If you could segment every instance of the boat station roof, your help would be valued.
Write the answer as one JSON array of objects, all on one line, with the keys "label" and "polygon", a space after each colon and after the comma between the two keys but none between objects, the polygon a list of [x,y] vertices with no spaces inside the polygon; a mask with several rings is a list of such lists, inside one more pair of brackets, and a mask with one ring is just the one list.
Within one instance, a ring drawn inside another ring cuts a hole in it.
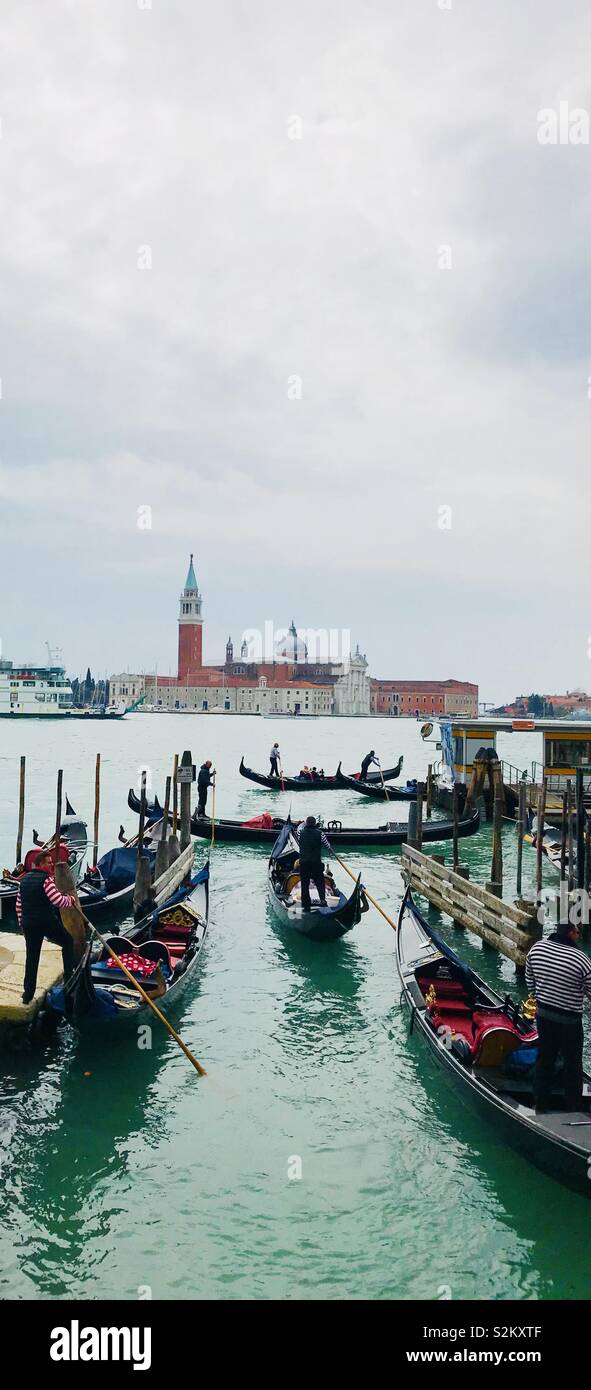
[{"label": "boat station roof", "polygon": [[465,718],[460,715],[451,715],[444,721],[436,721],[449,723],[455,728],[461,729],[467,732],[490,731],[508,733],[516,732],[567,733],[575,734],[587,733],[591,739],[591,719],[549,718],[532,718],[482,717],[475,719]]}]

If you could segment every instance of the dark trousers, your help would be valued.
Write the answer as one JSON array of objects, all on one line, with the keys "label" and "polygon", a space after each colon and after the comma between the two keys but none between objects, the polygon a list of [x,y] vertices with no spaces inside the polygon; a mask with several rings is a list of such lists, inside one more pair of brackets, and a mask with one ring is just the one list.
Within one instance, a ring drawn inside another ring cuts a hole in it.
[{"label": "dark trousers", "polygon": [[23,998],[25,1002],[29,1002],[35,994],[39,961],[44,938],[62,947],[62,954],[64,977],[68,978],[74,967],[74,943],[72,938],[58,920],[50,927],[44,926],[30,925],[23,928],[26,945],[26,960],[23,990]]},{"label": "dark trousers", "polygon": [[577,1017],[576,1022],[556,1022],[538,1014],[536,1022],[539,1039],[538,1057],[535,1075],[535,1103],[538,1110],[551,1109],[552,1086],[554,1067],[559,1055],[563,1061],[564,1103],[566,1111],[576,1111],[582,1109],[583,1067],[582,1063],[583,1041],[583,1029],[582,1018]]},{"label": "dark trousers", "polygon": [[208,790],[208,786],[198,788],[198,802],[197,813],[198,817],[203,817],[205,814]]},{"label": "dark trousers", "polygon": [[279,777],[278,761],[276,757],[270,757],[271,770],[270,775],[274,776]]},{"label": "dark trousers", "polygon": [[314,883],[318,891],[322,906],[326,904],[323,866],[321,861],[314,863],[305,863],[300,865],[301,892],[302,908],[306,912],[311,910],[310,890],[310,882]]},{"label": "dark trousers", "polygon": [[362,764],[360,772],[360,780],[366,782],[370,764],[366,764],[368,765]]}]

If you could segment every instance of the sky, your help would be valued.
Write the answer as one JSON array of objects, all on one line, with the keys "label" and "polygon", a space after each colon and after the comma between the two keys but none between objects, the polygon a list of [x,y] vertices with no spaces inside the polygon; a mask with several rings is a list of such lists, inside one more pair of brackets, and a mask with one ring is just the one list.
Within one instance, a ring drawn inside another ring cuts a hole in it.
[{"label": "sky", "polygon": [[[176,618],[190,550],[204,600],[206,661],[222,660],[227,636],[265,625],[348,629],[377,677],[476,680],[483,700],[591,686],[588,585],[591,388],[590,148],[579,113],[591,110],[591,10],[585,0],[326,0],[229,0],[219,6],[184,0],[3,0],[0,28],[0,536],[2,655],[15,660],[46,659],[45,641],[62,651],[67,672],[176,671]],[[547,115],[563,109],[563,123],[549,139]]]}]

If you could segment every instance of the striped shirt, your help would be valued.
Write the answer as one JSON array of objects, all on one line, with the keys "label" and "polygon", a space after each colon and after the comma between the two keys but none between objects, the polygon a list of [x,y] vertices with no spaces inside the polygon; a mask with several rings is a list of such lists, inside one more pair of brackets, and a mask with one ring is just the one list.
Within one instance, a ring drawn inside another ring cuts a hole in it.
[{"label": "striped shirt", "polygon": [[526,961],[525,976],[527,987],[534,992],[539,1006],[564,1010],[582,1015],[584,999],[591,997],[591,960],[583,951],[554,937],[549,937],[536,942],[529,951]]},{"label": "striped shirt", "polygon": [[[46,895],[52,905],[57,908],[74,906],[75,902],[74,897],[61,894],[56,885],[53,878],[48,875],[44,881],[43,887]],[[16,903],[16,912],[19,925],[22,925],[22,904],[20,886],[19,888]]]}]

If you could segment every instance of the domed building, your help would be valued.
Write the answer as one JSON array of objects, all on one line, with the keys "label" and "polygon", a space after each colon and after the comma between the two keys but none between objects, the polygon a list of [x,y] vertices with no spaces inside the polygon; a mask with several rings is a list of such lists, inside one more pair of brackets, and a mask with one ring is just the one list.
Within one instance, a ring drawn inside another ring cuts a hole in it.
[{"label": "domed building", "polygon": [[280,637],[275,645],[274,658],[275,662],[308,662],[308,650],[307,645],[299,636],[293,619],[285,638]]}]

